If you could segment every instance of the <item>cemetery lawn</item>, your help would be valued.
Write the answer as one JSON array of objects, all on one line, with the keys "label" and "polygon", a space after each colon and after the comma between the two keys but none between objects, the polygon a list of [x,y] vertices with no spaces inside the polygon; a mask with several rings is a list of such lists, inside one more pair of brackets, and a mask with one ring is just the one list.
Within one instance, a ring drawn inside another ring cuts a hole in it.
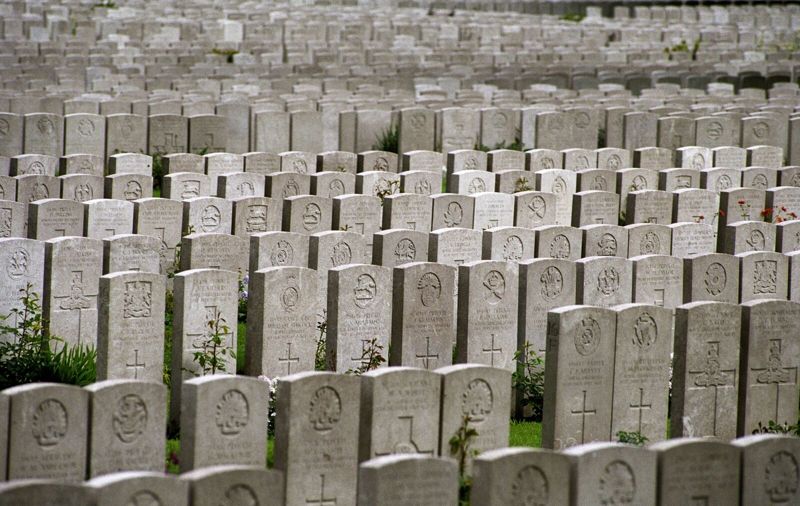
[{"label": "cemetery lawn", "polygon": [[541,422],[510,420],[509,447],[541,447]]}]

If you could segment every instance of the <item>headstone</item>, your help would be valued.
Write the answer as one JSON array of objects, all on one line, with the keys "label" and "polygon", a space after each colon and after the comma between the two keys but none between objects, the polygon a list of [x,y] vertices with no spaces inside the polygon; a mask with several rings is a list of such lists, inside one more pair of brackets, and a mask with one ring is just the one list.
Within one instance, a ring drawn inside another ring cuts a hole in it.
[{"label": "headstone", "polygon": [[148,144],[147,134],[148,132],[148,117],[134,114],[111,114],[106,116],[106,144],[105,148],[106,156],[110,156],[116,153],[142,153],[147,152]]},{"label": "headstone", "polygon": [[555,169],[551,169],[537,172],[536,177],[536,186],[537,190],[555,194],[555,216],[556,214],[555,224],[562,225],[569,225],[572,221],[572,206],[573,196],[576,189],[577,180],[575,172]]},{"label": "headstone", "polygon": [[302,174],[294,172],[279,172],[277,173],[271,173],[266,175],[266,196],[276,199],[284,199],[292,196],[303,195],[310,195],[311,181],[309,174]]},{"label": "headstone", "polygon": [[186,271],[192,269],[222,269],[238,273],[240,277],[244,276],[249,265],[249,244],[246,238],[226,234],[212,233],[195,233],[184,236],[181,242],[180,265],[180,271]]},{"label": "headstone", "polygon": [[73,200],[77,202],[83,202],[97,198],[105,198],[105,181],[102,176],[98,176],[86,174],[69,174],[71,175],[60,176],[61,184],[61,195],[66,199]]},{"label": "headstone", "polygon": [[308,265],[309,249],[309,237],[303,234],[287,232],[265,232],[254,234],[250,236],[249,272],[254,273],[258,270],[270,267],[280,267],[287,266],[304,267]]},{"label": "headstone", "polygon": [[63,120],[62,116],[48,113],[24,114],[24,153],[33,153],[54,156],[59,156],[63,154]]},{"label": "headstone", "polygon": [[255,378],[240,376],[212,375],[185,381],[182,386],[183,390],[181,405],[181,437],[180,462],[182,470],[191,470],[212,465],[237,464],[264,466],[266,459],[268,391],[265,383]]},{"label": "headstone", "polygon": [[11,158],[10,170],[5,175],[19,176],[31,174],[36,175],[57,176],[58,159],[54,156],[35,154],[25,154]]},{"label": "headstone", "polygon": [[576,299],[579,304],[607,307],[632,302],[632,265],[629,260],[620,257],[590,256],[576,261],[577,286]]},{"label": "headstone", "polygon": [[312,194],[323,197],[330,198],[355,193],[355,173],[337,172],[329,171],[331,172],[318,172],[310,176]]},{"label": "headstone", "polygon": [[84,211],[84,233],[85,237],[100,239],[115,235],[133,233],[133,221],[134,207],[133,203],[122,200],[108,199],[93,199],[83,203]]},{"label": "headstone", "polygon": [[680,258],[667,255],[643,255],[629,259],[632,265],[633,291],[633,302],[653,305],[673,309],[683,302],[683,264]]},{"label": "headstone", "polygon": [[428,196],[441,193],[443,191],[441,174],[437,172],[422,170],[417,170],[413,171],[407,171],[400,174],[400,189],[401,193],[414,193]]},{"label": "headstone", "polygon": [[405,153],[415,150],[434,150],[435,116],[433,111],[423,108],[408,108],[406,109],[401,109],[398,114],[398,153]]},{"label": "headstone", "polygon": [[684,291],[683,302],[714,301],[736,304],[739,299],[739,270],[738,259],[734,256],[722,253],[706,253],[708,254],[691,255],[683,258],[684,284]]},{"label": "headstone", "polygon": [[389,229],[406,229],[424,232],[429,232],[432,219],[432,209],[431,200],[428,196],[415,194],[398,194],[386,196],[383,200],[383,220],[382,227],[384,230]]},{"label": "headstone", "polygon": [[269,197],[257,196],[243,197],[233,199],[233,214],[232,221],[234,235],[241,237],[247,237],[257,233],[261,233],[269,231],[277,231],[281,229],[282,215],[281,203]]},{"label": "headstone", "polygon": [[37,295],[40,305],[45,297],[43,289],[45,248],[44,243],[35,240],[18,237],[2,237],[0,241],[0,265],[7,266],[2,272],[0,287],[0,316],[9,318],[2,323],[8,326],[16,327],[20,324],[19,317],[11,311],[24,309],[21,298],[26,287],[30,283],[32,293]]},{"label": "headstone", "polygon": [[546,225],[551,225],[555,224],[555,195],[550,193],[534,191],[515,193],[515,214],[514,225],[518,227],[534,228]]},{"label": "headstone", "polygon": [[482,259],[482,233],[477,230],[455,228],[435,230],[429,235],[429,252],[428,257],[429,261],[450,265],[459,266],[465,263]]},{"label": "headstone", "polygon": [[[28,222],[28,236],[38,240],[48,240],[56,237],[71,236],[83,236],[84,224],[84,209],[82,203],[70,200],[54,198],[38,200],[27,205]],[[11,219],[15,219],[12,214]]]},{"label": "headstone", "polygon": [[421,506],[455,506],[458,502],[458,469],[455,461],[424,455],[389,455],[364,462],[359,468],[358,504],[366,506],[400,506],[410,504]]},{"label": "headstone", "polygon": [[714,230],[711,225],[701,223],[682,222],[669,225],[672,232],[672,243],[671,254],[676,257],[683,258],[693,255],[711,253],[716,252],[716,240],[714,236]]},{"label": "headstone", "polygon": [[274,468],[284,473],[287,506],[305,506],[310,504],[351,506],[356,505],[358,452],[358,434],[356,430],[360,417],[361,380],[351,375],[316,372],[305,372],[281,378],[278,384],[276,414],[275,463]]},{"label": "headstone", "polygon": [[90,490],[80,484],[64,483],[52,480],[16,480],[0,485],[0,506],[14,506],[22,504],[35,504],[39,506],[83,506],[87,504],[91,504],[94,498]]},{"label": "headstone", "polygon": [[533,230],[519,227],[502,226],[483,230],[483,260],[504,260],[508,262],[517,262],[533,258],[535,254],[535,233]]},{"label": "headstone", "polygon": [[232,230],[233,208],[233,202],[224,199],[213,197],[194,197],[183,200],[183,234],[198,233],[211,233],[230,234]]},{"label": "headstone", "polygon": [[409,453],[431,456],[436,456],[438,452],[440,421],[441,377],[432,371],[406,367],[391,367],[367,372],[362,375],[359,456],[360,462],[388,455]]},{"label": "headstone", "polygon": [[208,153],[227,152],[228,132],[225,125],[226,120],[223,116],[206,115],[200,115],[190,116],[188,119],[188,152],[202,154]]},{"label": "headstone", "polygon": [[286,231],[310,234],[330,230],[332,222],[332,200],[327,198],[308,195],[299,195],[284,199],[283,218],[283,229]]},{"label": "headstone", "polygon": [[412,262],[426,262],[428,258],[428,233],[405,229],[390,229],[375,233],[372,254],[372,264],[393,267]]},{"label": "headstone", "polygon": [[237,172],[230,172],[217,176],[217,182],[218,186],[217,191],[221,198],[232,200],[245,197],[254,197],[263,196],[265,192],[265,179],[263,175],[253,173]]},{"label": "headstone", "polygon": [[283,473],[278,471],[265,469],[261,466],[228,465],[206,467],[185,473],[180,475],[180,480],[188,483],[191,504],[195,506],[214,506],[237,500],[252,504],[268,504],[272,501],[283,503],[284,494],[283,479]]},{"label": "headstone", "polygon": [[248,293],[247,344],[245,371],[250,376],[266,376],[270,378],[289,375],[294,373],[314,370],[318,335],[316,320],[319,278],[316,272],[304,267],[282,266],[251,272]]},{"label": "headstone", "polygon": [[160,273],[164,275],[175,271],[176,265],[175,250],[181,239],[182,223],[182,206],[180,202],[157,198],[148,198],[134,202],[134,225],[135,233],[155,237],[160,240]]},{"label": "headstone", "polygon": [[99,506],[112,506],[123,501],[127,504],[153,503],[180,506],[185,506],[189,504],[188,484],[181,481],[176,477],[154,472],[140,471],[129,471],[96,477],[86,482],[85,487],[93,491],[95,498],[95,503]]},{"label": "headstone", "polygon": [[143,198],[148,198],[152,197],[153,180],[151,176],[138,175],[134,174],[118,174],[105,177],[105,191],[96,198],[102,198],[103,194],[106,198],[132,201]]},{"label": "headstone", "polygon": [[760,252],[752,251],[735,255],[740,260],[740,302],[762,299],[779,299],[786,300],[788,293],[788,258],[783,254],[771,252]]},{"label": "headstone", "polygon": [[457,227],[470,229],[473,228],[474,206],[474,200],[467,195],[447,194],[439,194],[431,197],[432,203],[432,217],[431,230],[436,231],[440,229]]},{"label": "headstone", "polygon": [[800,456],[800,440],[786,435],[760,434],[739,438],[730,444],[739,449],[741,456],[741,503],[745,505],[756,504],[790,504],[800,499],[797,472],[797,463]]},{"label": "headstone", "polygon": [[353,263],[370,261],[374,234],[380,230],[382,216],[381,201],[378,197],[369,195],[345,195],[332,199],[333,207],[332,230],[343,230],[361,234],[366,242],[369,255],[362,260],[358,257],[354,257]]},{"label": "headstone", "polygon": [[149,176],[153,176],[153,160],[151,156],[140,153],[120,153],[110,155],[108,165],[108,174],[135,174]]},{"label": "headstone", "polygon": [[16,201],[21,203],[28,204],[38,200],[60,197],[60,181],[57,177],[42,175],[29,174],[15,177],[17,190]]},{"label": "headstone", "polygon": [[125,380],[111,380],[94,383],[84,388],[90,393],[89,423],[91,428],[88,447],[88,474],[90,478],[106,474],[124,471],[163,471],[166,442],[166,414],[167,389],[158,378],[158,382],[144,382],[141,378],[137,381]]},{"label": "headstone", "polygon": [[741,309],[737,305],[719,302],[694,302],[680,306],[676,309],[674,355],[672,386],[670,437],[712,436],[722,439],[733,439],[736,435],[736,419],[739,376],[739,340],[741,325]]},{"label": "headstone", "polygon": [[148,117],[148,148],[147,152],[152,155],[157,153],[167,155],[175,153],[183,153],[190,152],[194,153],[194,149],[189,148],[188,129],[189,119],[183,116],[170,114],[156,114]]}]

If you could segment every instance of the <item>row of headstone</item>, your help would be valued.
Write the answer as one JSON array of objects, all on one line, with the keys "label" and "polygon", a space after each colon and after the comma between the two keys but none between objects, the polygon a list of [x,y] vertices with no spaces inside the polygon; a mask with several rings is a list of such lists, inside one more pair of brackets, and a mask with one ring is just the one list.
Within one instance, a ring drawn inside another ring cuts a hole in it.
[{"label": "row of headstone", "polygon": [[[482,506],[502,506],[512,504],[633,504],[645,506],[698,503],[752,506],[767,504],[792,504],[798,500],[798,459],[800,455],[800,444],[796,438],[774,435],[752,435],[727,443],[710,439],[688,438],[654,444],[646,448],[612,443],[594,443],[579,446],[560,452],[528,448],[506,448],[489,451],[476,458],[470,493],[470,503]],[[127,472],[98,477],[81,484],[21,480],[0,485],[0,506],[27,504],[78,506],[109,506],[125,501],[131,504],[168,504],[176,506],[201,506],[221,504],[244,504],[340,506],[456,506],[459,502],[459,470],[455,459],[416,454],[380,456],[362,463],[340,482],[325,481],[323,473],[319,490],[306,489],[300,495],[291,495],[289,479],[283,489],[282,472],[254,466],[215,466],[172,477],[149,472]],[[297,467],[287,473],[302,472]]]},{"label": "row of headstone", "polygon": [[797,401],[800,385],[797,380],[800,303],[775,300],[760,300],[738,305],[712,301],[692,303],[676,307],[673,345],[671,312],[655,307],[635,304],[618,306],[612,310],[590,306],[565,306],[548,312],[548,335],[546,355],[542,436],[543,446],[558,449],[595,441],[606,441],[616,437],[620,432],[641,434],[653,442],[667,438],[667,421],[669,412],[669,437],[695,436],[728,439],[758,432],[772,424],[794,423],[798,415]]}]

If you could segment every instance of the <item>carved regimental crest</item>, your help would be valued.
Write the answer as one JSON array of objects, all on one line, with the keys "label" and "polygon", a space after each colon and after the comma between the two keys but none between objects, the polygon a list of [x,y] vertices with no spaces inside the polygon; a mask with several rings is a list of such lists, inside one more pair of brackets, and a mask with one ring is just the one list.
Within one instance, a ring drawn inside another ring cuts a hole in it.
[{"label": "carved regimental crest", "polygon": [[464,164],[465,170],[478,170],[479,166],[477,158],[474,156],[468,156]]},{"label": "carved regimental crest", "polygon": [[430,181],[426,178],[422,178],[417,181],[414,185],[414,193],[424,195],[430,195],[432,192],[432,187]]},{"label": "carved regimental crest", "polygon": [[604,296],[610,296],[614,294],[618,291],[620,282],[620,276],[617,270],[613,267],[607,267],[598,273],[597,284],[597,290]]},{"label": "carved regimental crest", "polygon": [[765,122],[757,122],[752,129],[753,135],[758,139],[765,139],[769,134],[770,130],[769,125]]},{"label": "carved regimental crest", "polygon": [[533,223],[538,223],[542,221],[546,215],[547,208],[545,199],[543,197],[536,195],[528,202],[527,206],[529,218]]},{"label": "carved regimental crest", "polygon": [[237,390],[229,390],[221,397],[216,406],[215,417],[215,422],[221,434],[228,436],[234,436],[239,434],[247,425],[249,421],[249,404],[244,394]]},{"label": "carved regimental crest", "polygon": [[341,399],[337,391],[333,388],[328,386],[324,386],[315,391],[310,402],[309,409],[309,420],[315,431],[322,433],[330,432],[340,421],[342,409]]},{"label": "carved regimental crest", "polygon": [[83,118],[78,121],[77,130],[80,135],[84,137],[88,137],[94,134],[96,129],[94,123],[91,119],[87,118]]},{"label": "carved regimental crest", "polygon": [[433,272],[425,272],[420,278],[417,284],[417,288],[420,294],[421,303],[426,307],[430,307],[438,301],[441,295],[441,282],[439,277]]},{"label": "carved regimental crest", "polygon": [[522,259],[524,251],[524,246],[522,240],[518,236],[512,235],[507,238],[503,246],[503,259],[507,261],[512,261],[517,262]]},{"label": "carved regimental crest", "polygon": [[[11,237],[13,218],[13,210],[10,208],[0,208],[0,237]],[[0,195],[0,200],[2,200],[2,195]]]},{"label": "carved regimental crest", "polygon": [[482,423],[491,414],[493,406],[493,393],[489,384],[484,379],[473,379],[467,386],[462,395],[462,414],[470,417],[470,420],[475,423]]},{"label": "carved regimental crest", "polygon": [[766,189],[769,185],[768,179],[767,179],[766,175],[762,174],[756,174],[753,178],[749,186],[753,188],[762,189]]},{"label": "carved regimental crest", "polygon": [[592,317],[588,317],[583,319],[577,327],[574,337],[574,342],[578,353],[583,356],[592,354],[598,347],[601,336],[600,324]]},{"label": "carved regimental crest", "polygon": [[613,234],[608,233],[604,233],[598,241],[597,246],[597,254],[603,256],[613,256],[617,254],[618,246],[617,241]]},{"label": "carved regimental crest", "polygon": [[730,177],[726,174],[722,174],[717,180],[715,187],[718,194],[721,191],[728,189],[732,187],[733,183]]},{"label": "carved regimental crest", "polygon": [[704,277],[704,283],[706,291],[711,295],[715,296],[720,294],[725,288],[727,284],[727,274],[723,265],[717,262],[710,264],[706,270]]},{"label": "carved regimental crest", "polygon": [[280,240],[272,248],[270,252],[270,261],[273,266],[284,266],[292,264],[294,251],[292,246],[288,241]]},{"label": "carved regimental crest", "polygon": [[482,178],[478,177],[474,177],[470,182],[467,190],[468,194],[472,194],[486,191],[486,187],[485,183]]},{"label": "carved regimental crest", "polygon": [[201,217],[201,230],[204,232],[214,232],[219,228],[221,221],[221,212],[215,205],[208,205],[203,210]]},{"label": "carved regimental crest", "polygon": [[80,184],[75,187],[73,194],[76,201],[80,202],[84,202],[93,198],[93,187],[89,184]]},{"label": "carved regimental crest", "polygon": [[300,291],[298,287],[296,278],[292,276],[287,281],[287,285],[281,294],[280,301],[283,308],[287,312],[293,312],[297,308],[300,297]]},{"label": "carved regimental crest", "polygon": [[122,318],[149,318],[152,312],[153,298],[153,284],[148,281],[130,281],[125,284],[125,295],[122,310]]},{"label": "carved regimental crest", "polygon": [[659,236],[654,232],[650,231],[643,235],[640,241],[640,254],[644,255],[647,254],[657,254],[660,252],[661,244]]},{"label": "carved regimental crest", "polygon": [[394,250],[394,255],[397,262],[411,262],[415,260],[416,256],[416,247],[413,241],[407,238],[402,238],[397,244]]},{"label": "carved regimental crest", "polygon": [[749,236],[746,240],[746,243],[749,247],[751,251],[765,251],[765,239],[764,235],[761,231],[757,230],[751,230]]},{"label": "carved regimental crest", "polygon": [[302,174],[306,174],[308,171],[308,166],[305,160],[301,159],[296,159],[292,161],[292,167],[295,172]]},{"label": "carved regimental crest", "polygon": [[492,270],[484,276],[483,285],[486,289],[487,301],[491,304],[498,304],[504,297],[506,289],[506,284],[504,276],[498,270]]},{"label": "carved regimental crest", "polygon": [[777,261],[770,260],[755,261],[753,281],[753,294],[773,294],[777,292]]},{"label": "carved regimental crest", "polygon": [[28,274],[30,261],[30,254],[25,248],[18,248],[10,255],[6,267],[6,271],[9,277],[13,279],[17,279]]},{"label": "carved regimental crest", "polygon": [[29,195],[28,203],[44,199],[49,198],[49,188],[43,183],[38,183],[33,187],[30,197]]},{"label": "carved regimental crest", "polygon": [[129,394],[122,397],[118,402],[115,410],[112,416],[112,429],[119,440],[125,443],[130,443],[136,441],[144,432],[147,427],[148,414],[145,402],[137,394]]},{"label": "carved regimental crest", "polygon": [[54,135],[56,130],[53,122],[50,118],[46,117],[40,117],[37,122],[37,128],[41,135],[48,136]]},{"label": "carved regimental crest", "polygon": [[321,209],[317,204],[312,202],[306,205],[304,211],[302,215],[302,223],[304,228],[309,231],[315,228],[320,224],[322,217],[322,213]]},{"label": "carved regimental crest", "polygon": [[638,191],[647,189],[648,185],[647,179],[643,175],[638,175],[632,179],[631,186],[631,191]]},{"label": "carved regimental crest", "polygon": [[571,246],[568,238],[564,234],[559,234],[552,239],[549,250],[550,257],[555,258],[561,259],[568,258],[571,252]]},{"label": "carved regimental crest", "polygon": [[544,298],[548,300],[552,300],[558,297],[563,292],[563,275],[557,267],[553,266],[549,266],[544,271],[540,277],[541,287],[541,293]]},{"label": "carved regimental crest", "polygon": [[551,191],[555,196],[556,200],[562,200],[567,190],[567,185],[564,179],[558,176],[553,182],[551,187]]},{"label": "carved regimental crest", "polygon": [[614,154],[610,156],[607,160],[607,165],[608,169],[615,171],[619,170],[622,166],[622,161],[619,155]]},{"label": "carved regimental crest", "polygon": [[147,490],[140,490],[132,495],[125,504],[125,506],[165,506],[156,494]]},{"label": "carved regimental crest", "polygon": [[66,435],[68,430],[68,416],[67,411],[62,403],[55,399],[48,399],[41,402],[37,407],[33,414],[31,421],[31,428],[32,434],[38,445],[44,447],[51,447],[60,443]]},{"label": "carved regimental crest", "polygon": [[7,136],[10,130],[10,126],[9,122],[5,119],[0,118],[0,137],[4,137]]},{"label": "carved regimental crest", "polygon": [[225,492],[225,501],[218,506],[259,506],[258,498],[253,490],[249,486],[242,484],[237,484],[228,488]]},{"label": "carved regimental crest", "polygon": [[201,187],[201,182],[198,180],[186,180],[188,181],[183,181],[180,196],[181,200],[185,200],[191,198],[199,196]]},{"label": "carved regimental crest", "polygon": [[424,113],[420,112],[415,112],[410,115],[410,123],[413,128],[418,130],[422,128],[426,125],[427,119]]},{"label": "carved regimental crest", "polygon": [[389,167],[389,163],[387,158],[381,156],[376,158],[372,170],[377,171],[388,171]]},{"label": "carved regimental crest", "polygon": [[691,162],[691,168],[698,170],[704,170],[706,163],[705,157],[701,153],[697,153],[693,155]]},{"label": "carved regimental crest", "polygon": [[352,255],[352,251],[349,245],[345,241],[341,241],[336,244],[332,247],[330,258],[332,266],[335,267],[351,263]]},{"label": "carved regimental crest", "polygon": [[44,175],[45,171],[45,167],[43,163],[37,160],[31,163],[26,172],[27,174]]},{"label": "carved regimental crest", "polygon": [[779,451],[770,457],[765,467],[764,485],[764,489],[772,504],[795,504],[800,483],[800,473],[796,457],[787,451]]},{"label": "carved regimental crest", "polygon": [[355,289],[354,290],[354,303],[360,308],[366,308],[372,304],[376,295],[377,287],[375,280],[371,275],[365,273],[358,276]]},{"label": "carved regimental crest", "polygon": [[291,177],[284,185],[282,192],[282,198],[286,199],[285,198],[298,195],[299,191],[299,186],[297,182]]},{"label": "carved regimental crest", "polygon": [[707,137],[713,140],[717,140],[722,136],[724,129],[722,123],[715,121],[711,121],[706,127],[706,133]]},{"label": "carved regimental crest", "polygon": [[548,157],[545,157],[541,159],[541,165],[544,170],[554,169],[555,168],[555,164],[554,160]]},{"label": "carved regimental crest", "polygon": [[547,506],[549,503],[549,484],[545,474],[538,466],[531,465],[523,468],[518,472],[511,486],[511,494],[512,502],[510,506]]},{"label": "carved regimental crest", "polygon": [[450,202],[447,207],[447,209],[444,214],[444,220],[445,224],[448,228],[455,227],[459,226],[462,222],[463,218],[463,209],[461,205],[457,202]]},{"label": "carved regimental crest", "polygon": [[333,179],[329,184],[329,197],[331,198],[345,194],[346,191],[344,183],[339,179]]},{"label": "carved regimental crest", "polygon": [[599,484],[599,495],[600,503],[606,505],[623,505],[634,504],[636,492],[636,487],[635,476],[630,466],[621,460],[610,462],[606,467],[600,477]]},{"label": "carved regimental crest", "polygon": [[268,206],[264,205],[251,205],[247,207],[247,215],[245,225],[245,231],[248,233],[262,232],[267,231],[267,222]]},{"label": "carved regimental crest", "polygon": [[645,312],[640,315],[634,323],[634,331],[633,344],[643,349],[649,348],[656,342],[658,335],[658,329],[655,320],[650,314]]}]

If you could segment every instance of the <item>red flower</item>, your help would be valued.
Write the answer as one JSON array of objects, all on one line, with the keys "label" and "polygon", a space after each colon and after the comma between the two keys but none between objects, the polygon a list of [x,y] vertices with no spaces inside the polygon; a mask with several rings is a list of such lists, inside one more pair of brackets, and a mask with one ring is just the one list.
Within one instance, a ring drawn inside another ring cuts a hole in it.
[{"label": "red flower", "polygon": [[797,214],[795,212],[791,212],[790,214],[789,212],[789,216],[793,218],[793,219],[797,219]]},{"label": "red flower", "polygon": [[743,199],[739,199],[737,203],[740,205],[743,205],[747,202]]},{"label": "red flower", "polygon": [[718,214],[720,215],[718,216],[724,217],[726,216],[726,212],[724,210],[720,209]]},{"label": "red flower", "polygon": [[699,219],[702,220],[704,220],[705,219],[704,215],[699,215]]},{"label": "red flower", "polygon": [[782,217],[778,216],[775,220],[776,223],[780,223],[784,221],[784,219]]},{"label": "red flower", "polygon": [[782,212],[786,212],[787,210],[785,206],[781,206],[781,208],[780,208]]},{"label": "red flower", "polygon": [[773,210],[772,208],[764,208],[760,213],[761,216],[765,217],[772,214]]}]

